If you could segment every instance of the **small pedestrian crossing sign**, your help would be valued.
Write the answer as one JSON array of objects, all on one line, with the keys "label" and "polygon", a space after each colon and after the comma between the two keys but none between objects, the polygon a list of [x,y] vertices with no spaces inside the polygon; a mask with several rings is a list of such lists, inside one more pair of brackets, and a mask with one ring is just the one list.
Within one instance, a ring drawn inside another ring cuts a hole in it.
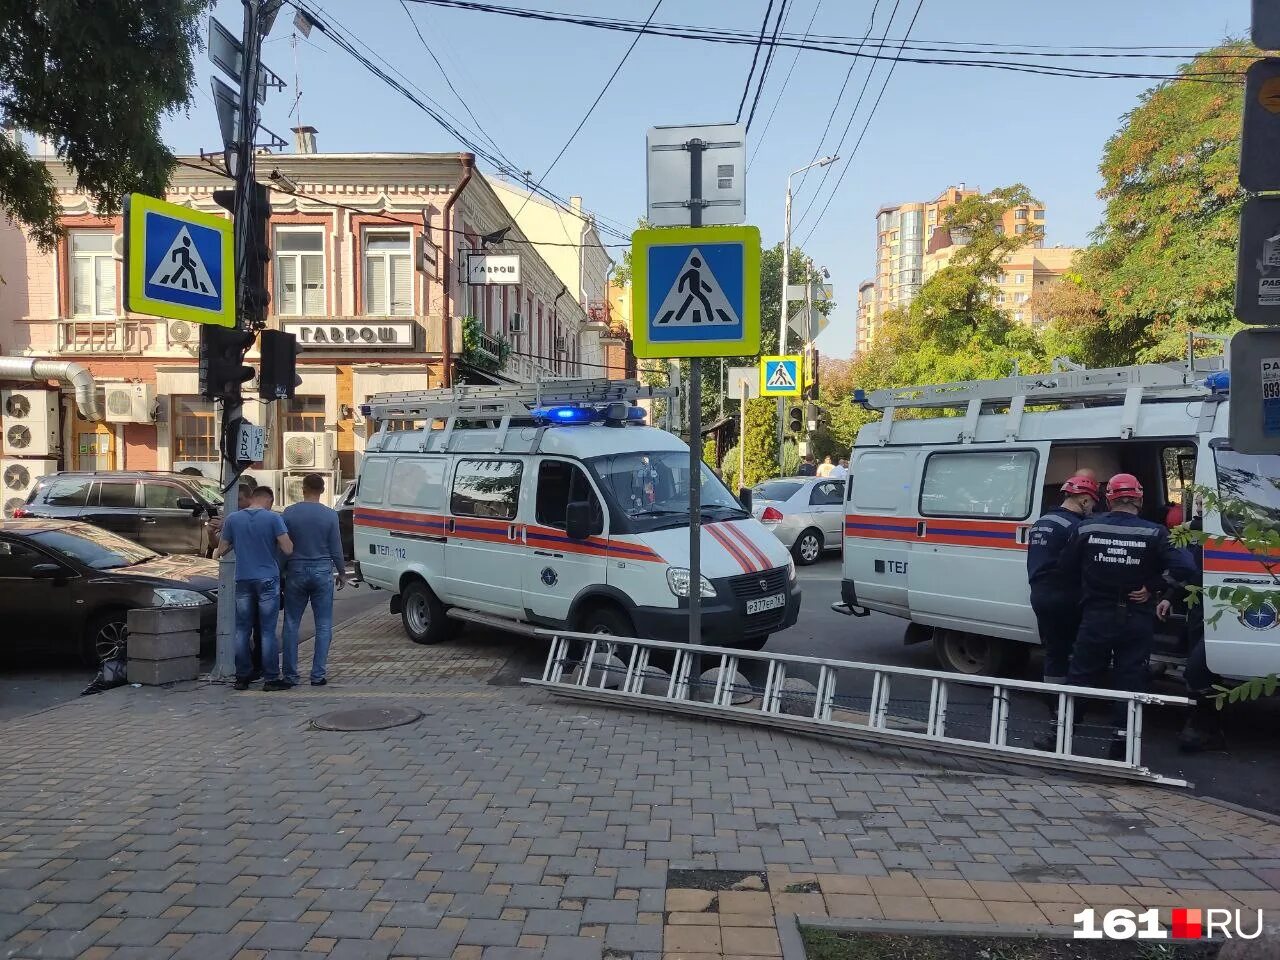
[{"label": "small pedestrian crossing sign", "polygon": [[760,372],[761,384],[760,395],[764,397],[797,396],[801,395],[803,387],[800,370],[802,358],[796,354],[787,356],[770,356],[762,357],[760,363]]},{"label": "small pedestrian crossing sign", "polygon": [[230,327],[235,326],[234,263],[232,222],[228,219],[140,194],[131,194],[125,201],[125,307],[132,312]]},{"label": "small pedestrian crossing sign", "polygon": [[713,227],[642,230],[633,234],[633,344],[637,358],[656,358],[736,356],[753,354],[759,351],[759,231],[753,227]]}]

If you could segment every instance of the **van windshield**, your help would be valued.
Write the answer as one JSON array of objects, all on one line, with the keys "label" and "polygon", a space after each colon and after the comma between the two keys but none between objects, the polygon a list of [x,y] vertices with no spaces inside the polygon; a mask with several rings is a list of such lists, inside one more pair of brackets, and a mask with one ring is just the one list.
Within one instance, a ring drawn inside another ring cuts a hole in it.
[{"label": "van windshield", "polygon": [[[689,517],[688,453],[681,451],[662,451],[608,455],[585,461],[600,485],[611,497],[621,512],[637,531],[686,525]],[[748,515],[706,465],[702,464],[700,492],[702,512],[720,518],[735,514],[741,517]]]},{"label": "van windshield", "polygon": [[1237,536],[1248,522],[1257,522],[1265,528],[1280,529],[1280,455],[1247,455],[1215,442],[1213,448],[1217,473],[1219,495],[1237,502],[1240,511],[1222,517],[1224,531]]}]

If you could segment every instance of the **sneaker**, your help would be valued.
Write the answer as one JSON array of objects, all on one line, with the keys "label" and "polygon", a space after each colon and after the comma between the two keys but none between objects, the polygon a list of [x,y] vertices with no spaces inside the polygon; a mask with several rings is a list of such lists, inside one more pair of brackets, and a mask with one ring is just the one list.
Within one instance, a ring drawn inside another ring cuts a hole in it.
[{"label": "sneaker", "polygon": [[327,686],[327,678],[322,678],[318,680],[311,680],[310,685],[314,687]]},{"label": "sneaker", "polygon": [[268,692],[283,691],[291,689],[292,684],[279,680],[265,682],[263,686],[263,690]]},{"label": "sneaker", "polygon": [[237,678],[234,682],[233,689],[237,691],[244,691],[249,689],[251,681],[246,678]]}]

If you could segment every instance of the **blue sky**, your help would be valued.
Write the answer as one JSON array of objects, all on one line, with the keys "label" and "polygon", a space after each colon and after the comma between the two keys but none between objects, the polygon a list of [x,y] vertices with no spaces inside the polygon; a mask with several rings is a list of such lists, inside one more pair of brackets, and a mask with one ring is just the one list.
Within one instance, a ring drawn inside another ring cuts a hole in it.
[{"label": "blue sky", "polygon": [[[831,272],[839,306],[819,345],[830,356],[847,356],[853,347],[857,283],[872,272],[875,209],[886,203],[930,199],[951,183],[988,188],[1022,181],[1047,205],[1047,244],[1082,245],[1101,217],[1097,166],[1104,144],[1149,82],[1129,79],[1071,79],[948,66],[900,64],[857,152],[849,156],[886,70],[879,67],[824,191],[794,234],[805,238],[843,166],[849,171],[804,248]],[[629,44],[633,35],[410,4],[419,26],[478,120],[508,156],[539,177],[559,151]],[[562,196],[581,194],[586,206],[613,222],[630,226],[645,210],[645,129],[655,125],[734,120],[753,48],[645,36],[545,185]],[[1010,0],[925,0],[911,39],[956,42],[1205,46],[1248,31],[1248,0],[1075,0],[1069,4]],[[265,61],[290,84],[264,106],[263,125],[286,137],[298,120],[316,127],[323,151],[454,151],[461,147],[429,118],[315,31],[309,41],[293,42],[292,9],[284,9],[265,48]],[[793,51],[779,49],[748,140],[748,222],[760,226],[766,246],[781,239],[786,174],[813,159],[850,60],[823,53],[802,53],[768,129],[764,126],[792,61]],[[323,0],[315,5],[376,50],[452,114],[468,119],[411,27],[399,0]],[[664,0],[654,21],[758,30],[767,0]],[[217,124],[209,91],[210,66],[201,58],[195,107],[164,125],[170,147],[185,153],[219,146]],[[858,37],[865,32],[875,0],[821,0],[813,32]],[[651,0],[495,0],[506,4],[644,20],[653,6]],[[833,151],[868,67],[856,66],[822,153]],[[819,0],[790,0],[786,31],[803,32]],[[220,0],[215,15],[238,36],[242,5],[237,0]],[[796,196],[795,219],[807,208],[823,171],[817,170]],[[900,37],[916,4],[903,0],[889,37]],[[1163,72],[1169,61],[1123,61],[1143,72]],[[893,2],[881,0],[874,33],[881,35]]]}]

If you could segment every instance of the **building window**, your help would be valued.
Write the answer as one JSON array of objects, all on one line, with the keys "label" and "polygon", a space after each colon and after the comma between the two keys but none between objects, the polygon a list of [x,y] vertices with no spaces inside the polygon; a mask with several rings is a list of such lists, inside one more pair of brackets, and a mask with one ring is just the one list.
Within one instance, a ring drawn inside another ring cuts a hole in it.
[{"label": "building window", "polygon": [[1015,284],[1023,284],[1025,279],[1025,275],[1021,273],[1015,274]]},{"label": "building window", "polygon": [[323,396],[296,396],[289,399],[285,412],[283,429],[287,432],[300,432],[319,433],[325,430],[325,401]]},{"label": "building window", "polygon": [[1019,235],[1025,234],[1026,230],[1026,223],[1019,223],[1015,225],[1015,233]]},{"label": "building window", "polygon": [[1022,322],[1024,319],[1024,312],[1020,310],[1019,311],[1015,311],[1014,318],[1016,322]]},{"label": "building window", "polygon": [[1028,210],[1024,208],[1019,209],[1015,210],[1015,219],[1019,220],[1023,220],[1027,219]]},{"label": "building window", "polygon": [[198,397],[190,396],[175,396],[173,400],[172,429],[172,461],[218,461],[217,436],[217,416],[213,402]]},{"label": "building window", "polygon": [[322,231],[311,229],[276,229],[273,258],[276,262],[276,313],[285,316],[320,316],[326,313],[324,255],[324,235]]},{"label": "building window", "polygon": [[1003,271],[997,274],[997,283],[1002,284],[1006,282],[1007,276]]},{"label": "building window", "polygon": [[1016,303],[1023,303],[1027,302],[1028,298],[1028,294],[1024,293],[1017,293],[1014,298]]},{"label": "building window", "polygon": [[1042,208],[1033,212],[1033,219],[1038,220],[1043,220],[1045,217],[1045,212]]},{"label": "building window", "polygon": [[407,230],[366,230],[364,236],[364,312],[372,316],[407,316],[413,313],[412,259],[410,249],[411,233]]},{"label": "building window", "polygon": [[1003,292],[999,292],[996,297],[997,304],[1005,304],[1005,295]]},{"label": "building window", "polygon": [[113,256],[114,234],[101,230],[72,230],[69,239],[70,261],[70,289],[71,315],[77,317],[108,317],[116,315],[116,265]]}]

